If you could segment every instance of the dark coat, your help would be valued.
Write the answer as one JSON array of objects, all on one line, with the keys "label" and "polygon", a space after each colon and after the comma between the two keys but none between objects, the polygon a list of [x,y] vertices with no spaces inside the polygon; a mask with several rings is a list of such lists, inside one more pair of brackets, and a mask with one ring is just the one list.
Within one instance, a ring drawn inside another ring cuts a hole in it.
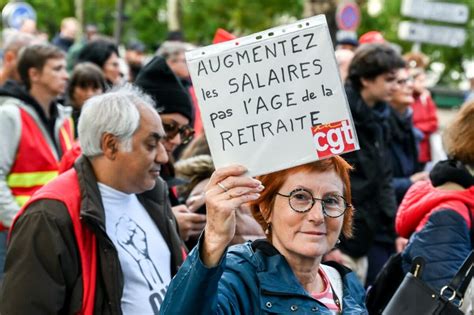
[{"label": "dark coat", "polygon": [[358,92],[349,84],[345,87],[360,146],[360,150],[341,155],[355,168],[350,177],[352,194],[352,202],[356,210],[354,217],[354,237],[350,239],[343,239],[340,245],[341,251],[352,257],[360,257],[366,255],[371,246],[375,240],[386,243],[393,243],[395,238],[394,221],[396,210],[396,202],[393,189],[391,185],[392,175],[391,164],[387,163],[386,148],[389,135],[389,128],[387,122],[389,112],[387,103],[378,102],[373,108],[368,107]]},{"label": "dark coat", "polygon": [[[13,229],[5,267],[5,276],[0,299],[0,310],[2,314],[76,314],[82,307],[82,274],[79,255],[71,218],[64,203],[54,200],[44,199],[32,203],[22,216],[18,218]],[[88,158],[82,157],[75,162],[81,193],[80,215],[82,223],[96,234],[98,263],[94,314],[121,314],[121,299],[123,288],[123,277],[117,251],[106,233],[104,211],[97,182]],[[159,229],[170,250],[171,256],[171,275],[175,275],[183,260],[183,245],[178,234],[176,221],[171,211],[167,197],[167,185],[159,178],[155,188],[137,196]]]},{"label": "dark coat", "polygon": [[419,171],[418,154],[417,146],[413,129],[412,114],[410,109],[403,115],[400,114],[392,108],[390,108],[390,114],[388,118],[388,122],[390,130],[390,139],[388,145],[388,150],[387,154],[391,160],[393,180],[392,178],[392,184],[396,194],[397,204],[400,204],[405,193],[412,184],[410,176]]}]

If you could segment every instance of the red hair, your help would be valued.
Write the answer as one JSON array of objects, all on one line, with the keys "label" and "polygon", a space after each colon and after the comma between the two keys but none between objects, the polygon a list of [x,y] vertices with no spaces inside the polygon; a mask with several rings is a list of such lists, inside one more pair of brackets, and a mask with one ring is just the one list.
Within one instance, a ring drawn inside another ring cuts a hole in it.
[{"label": "red hair", "polygon": [[[257,222],[261,225],[264,231],[269,228],[268,220],[273,210],[274,203],[276,194],[287,180],[290,175],[300,172],[325,172],[333,169],[343,182],[344,189],[343,194],[347,203],[351,204],[351,191],[349,173],[352,168],[342,157],[334,156],[327,159],[317,161],[287,169],[275,172],[257,177],[265,188],[262,192],[260,198],[250,203],[252,213]],[[353,207],[349,206],[344,215],[343,222],[342,232],[345,237],[352,237],[352,229]],[[271,230],[267,236],[271,241]]]}]

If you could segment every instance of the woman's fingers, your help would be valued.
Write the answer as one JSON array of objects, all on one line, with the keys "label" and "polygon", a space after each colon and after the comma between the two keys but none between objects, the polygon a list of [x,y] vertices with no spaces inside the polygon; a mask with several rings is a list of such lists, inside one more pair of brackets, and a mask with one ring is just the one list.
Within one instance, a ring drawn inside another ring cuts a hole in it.
[{"label": "woman's fingers", "polygon": [[244,166],[238,165],[233,165],[225,167],[219,168],[212,174],[212,175],[208,184],[208,187],[216,186],[218,182],[219,183],[223,180],[231,176],[239,176],[244,174],[247,170]]},{"label": "woman's fingers", "polygon": [[235,235],[235,211],[244,203],[258,199],[260,196],[260,192],[264,189],[260,181],[244,175],[246,168],[238,165],[234,165],[217,169],[213,174],[206,187],[205,192],[207,219],[205,230],[206,235],[204,240],[203,251],[201,257],[207,266],[213,265],[221,256],[225,248]]},{"label": "woman's fingers", "polygon": [[[257,180],[247,176],[230,176],[217,183],[212,186],[210,181],[208,185],[206,192],[206,199],[211,195],[227,194],[231,192],[235,195],[237,192],[237,195],[241,195],[240,191],[244,191],[249,188],[252,189],[256,189],[261,186],[261,182]],[[263,190],[264,189],[255,190],[255,192]],[[239,188],[239,191],[234,191]]]}]

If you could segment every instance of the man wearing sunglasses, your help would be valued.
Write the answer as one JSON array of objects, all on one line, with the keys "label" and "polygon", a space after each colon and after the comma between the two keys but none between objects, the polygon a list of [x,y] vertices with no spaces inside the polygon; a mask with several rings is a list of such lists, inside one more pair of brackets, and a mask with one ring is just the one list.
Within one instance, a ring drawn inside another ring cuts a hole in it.
[{"label": "man wearing sunglasses", "polygon": [[175,177],[173,162],[173,154],[180,145],[188,143],[192,138],[194,134],[194,130],[190,125],[194,116],[193,108],[189,94],[169,67],[165,59],[159,57],[155,57],[142,69],[137,78],[135,83],[146,92],[153,97],[157,105],[166,135],[162,142],[171,160],[163,167],[161,175],[165,180],[170,188],[169,196],[173,212],[177,219],[182,240],[186,240],[191,236],[196,236],[200,234],[204,227],[205,223],[205,215],[191,212],[185,204],[179,204],[176,192],[175,186],[183,184],[182,180]]}]

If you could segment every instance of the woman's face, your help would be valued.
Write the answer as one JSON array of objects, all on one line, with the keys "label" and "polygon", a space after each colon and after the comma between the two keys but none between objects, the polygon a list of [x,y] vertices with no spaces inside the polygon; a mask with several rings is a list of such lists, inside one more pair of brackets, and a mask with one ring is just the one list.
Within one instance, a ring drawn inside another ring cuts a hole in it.
[{"label": "woman's face", "polygon": [[392,97],[391,102],[396,105],[407,107],[414,102],[413,93],[413,83],[412,79],[409,75],[408,71],[405,69],[400,69],[397,73],[397,80],[398,86]]},{"label": "woman's face", "polygon": [[[165,133],[167,130],[167,125],[171,125],[177,128],[180,128],[189,124],[189,119],[183,115],[178,113],[167,113],[165,114],[160,114],[161,119],[163,124],[165,128]],[[172,137],[165,137],[162,142],[166,150],[171,155],[175,149],[181,144],[182,144],[183,140],[181,137],[180,133],[178,133]]]},{"label": "woman's face", "polygon": [[116,53],[114,53],[116,52],[112,53],[103,66],[103,70],[105,78],[113,84],[115,85],[115,84],[119,83],[121,78],[120,69],[119,59]]},{"label": "woman's face", "polygon": [[414,81],[413,86],[415,93],[420,94],[424,93],[426,81],[426,77],[425,73],[421,73],[414,77]]},{"label": "woman's face", "polygon": [[101,87],[95,88],[97,87],[92,86],[86,87],[76,86],[73,91],[73,95],[72,96],[75,108],[81,108],[85,102],[87,100],[93,96],[101,94],[104,92]]},{"label": "woman's face", "polygon": [[[295,211],[290,207],[288,198],[276,194],[274,205],[270,218],[272,233],[272,244],[286,257],[290,256],[296,259],[315,259],[322,256],[328,252],[334,247],[342,229],[344,215],[334,218],[324,216],[322,209],[321,203],[318,199],[311,209],[303,214]],[[343,196],[343,182],[334,170],[323,172],[300,172],[290,175],[278,192],[287,196],[295,189],[302,188],[310,192],[314,198],[323,198],[329,195],[338,195]]]}]

